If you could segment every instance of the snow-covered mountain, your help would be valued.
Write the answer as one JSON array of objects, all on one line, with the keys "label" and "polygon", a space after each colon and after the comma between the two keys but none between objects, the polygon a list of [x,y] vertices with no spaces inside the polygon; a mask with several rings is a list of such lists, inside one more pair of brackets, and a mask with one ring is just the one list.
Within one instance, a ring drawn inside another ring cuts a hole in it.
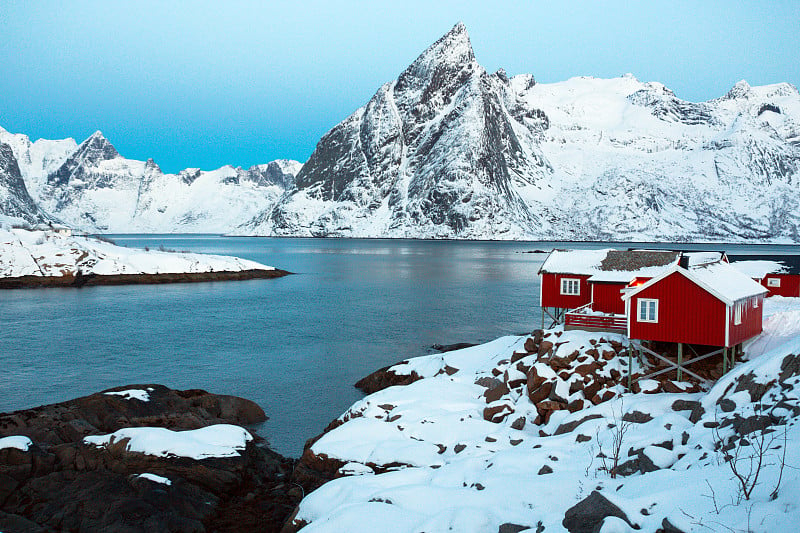
[{"label": "snow-covered mountain", "polygon": [[[245,169],[228,166],[209,172],[192,169],[165,175],[154,162],[123,159],[99,131],[78,146],[73,140],[31,142],[27,137],[0,130],[0,142],[10,146],[29,194],[43,211],[79,229],[115,232],[226,232],[261,235],[584,240],[621,240],[800,241],[800,93],[789,83],[752,87],[742,80],[721,98],[699,103],[684,101],[660,83],[640,81],[628,74],[616,79],[576,78],[553,84],[538,84],[530,74],[509,77],[502,69],[491,75],[477,62],[464,24],[457,25],[418,57],[397,79],[382,86],[368,103],[325,134],[305,166],[293,161],[278,161]],[[1,214],[18,213],[25,200],[3,200]],[[9,175],[5,171],[0,198],[10,198]]]},{"label": "snow-covered mountain", "polygon": [[788,83],[753,88],[742,80],[721,98],[702,103],[685,102],[660,83],[642,83],[629,74],[616,79],[574,78],[561,83],[539,84],[529,74],[509,78],[503,70],[490,74],[476,62],[465,26],[459,24],[430,47],[395,80],[382,86],[369,102],[327,133],[298,175],[295,186],[274,209],[267,210],[238,230],[243,233],[289,235],[402,237],[673,240],[799,240],[800,94]]},{"label": "snow-covered mountain", "polygon": [[[35,223],[47,217],[41,210],[73,227],[91,231],[114,232],[227,232],[275,203],[287,188],[293,188],[294,177],[302,164],[295,161],[279,160],[245,169],[228,166],[215,170],[186,169],[177,174],[164,174],[153,160],[139,161],[123,158],[99,130],[78,146],[73,139],[58,141],[38,140],[32,144],[26,135],[11,134],[0,128],[0,143],[7,145],[35,206],[27,204],[29,215],[23,216],[2,205],[1,213]],[[5,181],[13,178],[13,174],[0,168],[0,195]]]}]

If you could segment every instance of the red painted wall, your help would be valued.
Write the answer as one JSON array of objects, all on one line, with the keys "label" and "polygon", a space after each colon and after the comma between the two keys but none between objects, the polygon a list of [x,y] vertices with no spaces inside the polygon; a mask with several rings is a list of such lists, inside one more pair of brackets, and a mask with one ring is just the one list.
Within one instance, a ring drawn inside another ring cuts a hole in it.
[{"label": "red painted wall", "polygon": [[[589,285],[587,281],[590,276],[579,275],[543,273],[542,278],[541,307],[554,307],[572,309],[585,305],[591,301],[591,294]],[[562,278],[580,279],[580,294],[574,296],[562,295],[560,294]]]},{"label": "red painted wall", "polygon": [[[726,321],[725,304],[676,271],[652,286],[638,293],[630,299],[630,337],[634,339],[725,346],[725,325]],[[638,302],[641,298],[658,299],[658,323],[638,322]]]},{"label": "red painted wall", "polygon": [[[800,275],[784,274],[768,274],[761,282],[762,285],[770,291],[769,295],[777,295],[791,297],[796,297],[800,296]],[[781,287],[769,287],[767,279],[776,278],[781,280]]]},{"label": "red painted wall", "polygon": [[[733,307],[731,310],[730,318],[729,347],[738,344],[762,332],[763,302],[763,296],[758,296],[742,302],[742,321],[740,325],[734,325],[735,314]],[[753,306],[757,301],[757,307]]]},{"label": "red painted wall", "polygon": [[621,297],[621,290],[628,284],[622,283],[589,283],[592,293],[592,299],[593,303],[592,308],[597,311],[608,313],[621,314],[625,314],[625,304]]}]

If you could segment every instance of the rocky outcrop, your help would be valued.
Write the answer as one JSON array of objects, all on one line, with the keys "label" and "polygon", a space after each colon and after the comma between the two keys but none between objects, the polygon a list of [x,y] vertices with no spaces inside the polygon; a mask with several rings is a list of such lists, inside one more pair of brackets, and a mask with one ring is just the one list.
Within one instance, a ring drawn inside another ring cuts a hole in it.
[{"label": "rocky outcrop", "polygon": [[355,387],[367,394],[371,394],[379,391],[391,386],[400,385],[408,385],[422,378],[414,371],[409,374],[397,374],[390,369],[396,365],[389,365],[378,370],[366,376],[355,383]]},{"label": "rocky outcrop", "polygon": [[[602,337],[591,339],[586,346],[572,347],[569,352],[562,347],[565,343],[559,340],[560,332],[553,333],[536,330],[523,343],[524,352],[515,352],[510,359],[499,360],[492,373],[498,380],[478,383],[487,388],[484,394],[487,405],[483,412],[485,420],[500,424],[515,413],[514,403],[510,398],[525,394],[537,408],[538,416],[530,422],[541,425],[547,424],[554,412],[566,410],[572,413],[608,401],[617,396],[618,386],[627,387],[629,370],[626,347],[615,341],[608,341]],[[631,376],[633,392],[657,393],[662,392],[696,392],[700,390],[699,383],[676,383],[670,380],[668,374],[662,374],[650,382],[646,391],[642,391],[640,385],[634,381],[642,375],[635,370]],[[574,430],[583,421],[560,425],[556,430],[556,434],[566,433]],[[641,424],[645,417],[645,413],[629,413],[626,420]]]},{"label": "rocky outcrop", "polygon": [[618,507],[597,491],[593,491],[590,495],[566,511],[562,524],[570,533],[595,533],[599,531],[605,518],[610,517],[620,518],[630,526],[634,526],[624,512]]},{"label": "rocky outcrop", "polygon": [[[101,448],[85,444],[82,439],[88,435],[107,434],[127,427],[161,427],[173,430],[191,430],[222,423],[248,425],[264,421],[266,417],[262,409],[253,402],[237,397],[211,394],[201,390],[175,391],[160,385],[151,384],[120,387],[71,401],[0,415],[0,437],[23,434],[33,442],[27,450],[12,448],[0,449],[0,528],[9,533],[20,531],[247,531],[278,531],[302,495],[293,493],[288,482],[294,463],[263,446],[263,441],[257,437],[235,456],[198,459],[172,456],[160,457],[128,450],[126,438]],[[140,391],[132,396],[123,391]]]}]

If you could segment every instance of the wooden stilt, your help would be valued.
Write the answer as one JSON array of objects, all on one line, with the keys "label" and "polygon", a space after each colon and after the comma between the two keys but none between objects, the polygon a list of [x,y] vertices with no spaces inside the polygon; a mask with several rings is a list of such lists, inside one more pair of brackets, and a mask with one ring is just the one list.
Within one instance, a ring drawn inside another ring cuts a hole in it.
[{"label": "wooden stilt", "polygon": [[677,372],[677,380],[682,382],[682,375],[683,353],[683,343],[678,343],[677,364],[678,365]]},{"label": "wooden stilt", "polygon": [[724,346],[723,351],[723,367],[722,371],[723,375],[728,372],[727,371],[727,356],[728,348]]},{"label": "wooden stilt", "polygon": [[632,347],[631,343],[629,341],[628,352],[628,368],[627,387],[630,391],[632,383],[632,362],[633,358]]}]

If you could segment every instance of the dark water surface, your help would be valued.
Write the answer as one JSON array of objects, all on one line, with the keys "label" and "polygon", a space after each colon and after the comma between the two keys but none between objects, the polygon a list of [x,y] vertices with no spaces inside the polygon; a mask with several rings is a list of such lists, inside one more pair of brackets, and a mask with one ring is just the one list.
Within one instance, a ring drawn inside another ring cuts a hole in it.
[{"label": "dark water surface", "polygon": [[[280,453],[298,456],[305,440],[319,433],[334,418],[362,396],[352,383],[378,368],[412,356],[423,355],[433,343],[482,342],[504,335],[529,331],[540,326],[537,271],[545,255],[520,252],[553,247],[552,243],[240,238],[199,235],[111,236],[120,245],[195,251],[240,256],[298,273],[281,279],[169,285],[12,290],[0,292],[0,413],[65,400],[114,386],[136,383],[161,383],[174,388],[198,388],[250,398],[262,406],[271,418],[260,431]],[[742,253],[749,247],[727,245],[723,248]],[[785,247],[773,246],[763,252],[779,252]],[[586,248],[605,247],[609,244],[584,244]]]}]

